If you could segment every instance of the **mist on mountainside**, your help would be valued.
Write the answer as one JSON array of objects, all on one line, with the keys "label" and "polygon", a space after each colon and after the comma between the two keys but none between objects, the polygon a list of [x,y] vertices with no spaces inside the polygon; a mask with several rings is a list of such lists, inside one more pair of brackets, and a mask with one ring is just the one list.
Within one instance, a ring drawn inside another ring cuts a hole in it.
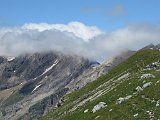
[{"label": "mist on mountainside", "polygon": [[17,27],[0,28],[0,55],[7,56],[15,56],[27,53],[43,52],[48,51],[56,51],[61,52],[67,54],[74,54],[88,58],[93,60],[104,61],[112,56],[119,54],[129,49],[136,50],[141,48],[148,44],[153,43],[157,44],[159,42],[160,34],[159,35],[160,30],[160,26],[146,25],[135,25],[129,26],[122,28],[117,29],[110,32],[105,32],[94,26],[88,26],[82,23],[78,22],[72,22],[66,25],[64,24],[44,24],[46,23],[40,24],[27,24]]}]

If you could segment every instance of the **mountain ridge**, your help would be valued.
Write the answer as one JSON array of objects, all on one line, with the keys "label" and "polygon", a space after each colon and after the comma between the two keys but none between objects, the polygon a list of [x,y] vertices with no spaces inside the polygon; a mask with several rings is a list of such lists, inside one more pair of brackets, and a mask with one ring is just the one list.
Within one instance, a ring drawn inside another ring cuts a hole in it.
[{"label": "mountain ridge", "polygon": [[[117,59],[113,60],[113,64],[108,65],[104,64],[100,65],[97,61],[91,61],[85,58],[79,56],[73,55],[65,55],[61,53],[57,52],[53,53],[54,52],[45,52],[43,53],[26,54],[19,56],[15,57],[11,56],[4,56],[0,57],[0,97],[1,99],[0,104],[1,108],[0,110],[2,114],[2,119],[16,119],[21,118],[25,120],[31,119],[35,119],[41,116],[51,110],[51,108],[59,104],[59,100],[66,94],[79,89],[89,83],[97,79],[101,75],[106,73],[115,66],[120,63],[132,54],[132,52],[121,57],[117,57]],[[37,107],[34,106],[39,106],[39,110]]]},{"label": "mountain ridge", "polygon": [[159,83],[160,75],[159,77],[160,63],[160,55],[159,48],[153,49],[148,48],[139,51],[122,63],[116,67],[107,74],[101,77],[77,91],[75,91],[70,94],[64,96],[63,101],[59,107],[54,109],[50,112],[44,116],[39,119],[42,120],[49,119],[60,120],[90,120],[92,119],[101,120],[108,119],[106,120],[120,119],[124,119],[128,120],[129,119],[159,119],[159,98],[160,100],[159,91]]},{"label": "mountain ridge", "polygon": [[[85,98],[89,97],[91,93],[92,94],[100,87],[96,86],[101,84],[97,83],[97,79],[101,81],[104,81],[105,76],[110,74],[110,72],[114,71],[117,67],[126,62],[126,60],[130,59],[138,53],[148,50],[149,51],[159,51],[160,48],[159,45],[154,45],[156,46],[149,45],[149,47],[145,47],[137,52],[133,51],[127,51],[119,55],[112,58],[101,64],[95,61],[91,61],[85,58],[79,56],[73,55],[65,55],[61,53],[54,52],[27,54],[16,57],[0,57],[0,103],[1,108],[0,109],[0,115],[3,120],[22,119],[20,120],[36,119],[44,115],[48,115],[53,110],[57,111],[65,104],[66,98],[65,96],[70,96],[70,94],[74,96],[72,100],[81,95],[77,92],[82,90],[83,91],[86,87],[89,91],[88,92],[89,94],[82,96]],[[122,76],[115,73],[115,76],[119,75],[119,79],[124,79],[122,78],[130,74],[121,71],[124,76]],[[94,84],[94,89],[88,89],[86,86]],[[77,107],[78,106],[74,106],[70,111],[76,111]],[[99,105],[103,107],[105,105],[102,100]],[[95,95],[95,101],[97,97],[100,92]],[[113,85],[114,81],[111,80],[111,86]],[[137,60],[142,57],[140,55]],[[84,103],[80,103],[82,107]],[[138,67],[137,63],[134,65]],[[58,115],[56,119],[59,119]],[[130,71],[129,69],[125,71]],[[126,66],[123,67],[126,68]],[[77,93],[79,94],[73,94]],[[50,118],[53,119],[53,117]]]}]

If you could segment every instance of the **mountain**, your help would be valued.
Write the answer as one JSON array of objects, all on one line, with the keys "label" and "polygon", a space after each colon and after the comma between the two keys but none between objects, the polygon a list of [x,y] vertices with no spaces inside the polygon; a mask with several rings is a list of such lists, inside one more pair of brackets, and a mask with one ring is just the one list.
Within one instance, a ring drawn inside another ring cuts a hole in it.
[{"label": "mountain", "polygon": [[[42,53],[28,54],[16,57],[1,57],[0,60],[1,64],[0,65],[0,105],[0,109],[3,114],[3,119],[18,119],[20,116],[25,115],[25,119],[29,119],[36,118],[44,112],[48,111],[51,107],[55,105],[60,98],[69,91],[69,88],[65,88],[65,86],[78,76],[85,70],[89,69],[91,65],[88,59],[82,58],[83,57],[65,55],[58,53],[54,53],[50,52],[48,53]],[[43,108],[37,111],[31,108],[34,104],[39,101],[43,101]]]},{"label": "mountain", "polygon": [[135,53],[131,51],[127,51],[125,54],[115,57],[110,61],[101,64],[95,61],[91,61],[85,58],[74,55],[65,55],[61,53],[55,52],[37,53],[31,54],[27,54],[16,57],[9,56],[0,56],[0,115],[2,120],[11,120],[24,119],[22,120],[36,119],[50,111],[55,106],[59,105],[59,101],[62,99],[64,95],[72,92],[81,88],[87,84],[92,82],[102,75],[106,74],[109,71],[117,65]]},{"label": "mountain", "polygon": [[[111,101],[113,99],[103,99],[99,101],[100,98],[106,96],[110,98],[113,92],[116,95],[113,90],[112,87],[117,90],[120,98],[122,92],[127,95],[129,91],[126,91],[122,89],[118,89],[120,84],[122,84],[120,88],[124,88],[123,84],[127,83],[129,81],[125,82],[126,76],[130,76],[139,74],[137,71],[132,72],[132,67],[139,67],[140,61],[149,61],[151,57],[157,59],[157,57],[160,49],[159,45],[154,46],[150,45],[150,46],[144,48],[137,52],[131,51],[127,51],[106,61],[101,64],[95,61],[91,61],[85,58],[79,56],[73,55],[65,55],[61,53],[57,52],[46,52],[30,54],[27,54],[15,57],[9,56],[0,56],[0,119],[5,120],[33,120],[38,118],[44,115],[45,116],[39,119],[65,119],[69,120],[75,117],[73,116],[79,116],[75,119],[82,119],[84,116],[79,111],[79,109],[84,110],[83,112],[87,113],[85,119],[95,118],[96,110],[100,105],[103,109],[104,106],[115,105]],[[95,104],[94,114],[92,114],[91,109],[96,102],[97,106]],[[122,96],[126,99],[129,97],[134,96],[132,95],[126,97]],[[156,66],[150,63],[148,66]],[[136,56],[141,53],[143,56]],[[137,89],[143,88],[140,85]],[[147,63],[143,62],[143,67]],[[96,119],[101,119],[98,115]],[[108,108],[109,107],[105,107],[104,110]],[[148,70],[150,68],[144,68]]]},{"label": "mountain", "polygon": [[42,120],[94,120],[92,119],[101,120],[132,120],[136,119],[143,120],[156,120],[160,119],[160,89],[160,56],[159,45],[155,46],[146,47],[137,52],[126,60],[120,64],[115,67],[104,75],[103,75],[96,80],[86,85],[80,89],[72,92],[70,94],[66,94],[58,103],[57,107],[53,108],[54,109],[38,120]]},{"label": "mountain", "polygon": [[87,84],[92,82],[101,76],[106,74],[116,66],[118,65],[127,59],[134,54],[135,54],[135,51],[132,51],[128,50],[128,51],[121,53],[121,54],[111,58],[111,59],[108,60],[99,65],[100,64],[95,63],[97,64],[92,64],[92,67],[89,69],[84,71],[81,75],[77,77],[75,81],[73,81],[69,84],[68,85],[69,89],[70,87],[73,88],[69,90],[72,90],[69,92],[72,92],[73,91],[81,88]]},{"label": "mountain", "polygon": [[148,45],[141,49],[141,50],[150,49],[160,50],[160,44],[154,45],[155,44],[150,44]]}]

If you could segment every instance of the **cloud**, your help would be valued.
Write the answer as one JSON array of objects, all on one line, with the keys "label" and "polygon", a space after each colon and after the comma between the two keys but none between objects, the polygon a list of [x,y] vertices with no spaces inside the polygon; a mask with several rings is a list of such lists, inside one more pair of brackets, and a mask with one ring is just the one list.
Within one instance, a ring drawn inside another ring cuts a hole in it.
[{"label": "cloud", "polygon": [[110,7],[96,6],[88,6],[83,8],[82,11],[83,12],[89,14],[94,14],[103,16],[108,17],[119,17],[127,15],[127,12],[125,8],[122,4],[116,4]]},{"label": "cloud", "polygon": [[140,49],[145,46],[152,43],[155,44],[159,44],[160,42],[160,33],[159,35],[160,30],[160,26],[148,25],[133,25],[118,29],[109,33],[107,33],[98,37],[93,41],[91,46],[95,46],[93,47],[96,48],[97,51],[101,51],[101,56],[104,56],[104,59],[107,55],[109,56],[116,55],[114,54],[119,54],[119,53],[128,49],[136,50]]},{"label": "cloud", "polygon": [[78,22],[71,22],[66,25],[64,24],[52,24],[42,23],[38,24],[32,23],[26,24],[22,26],[23,29],[36,30],[38,30],[40,32],[47,30],[51,30],[55,29],[60,31],[63,32],[67,31],[68,32],[74,33],[75,36],[81,38],[86,41],[88,41],[88,40],[93,38],[94,37],[103,33],[102,30],[99,29],[95,26],[87,26],[82,23]]},{"label": "cloud", "polygon": [[[83,25],[83,29],[82,31],[90,31],[89,33],[87,32],[79,32],[78,30],[82,30],[77,28],[67,27],[71,25],[70,24],[66,25],[61,24],[57,24],[55,25],[66,26],[61,28],[53,26],[56,24],[46,24],[42,23],[44,24],[26,24],[22,26],[10,28],[1,28],[0,31],[0,55],[5,55],[14,56],[26,53],[31,53],[35,52],[48,51],[52,50],[53,51],[58,51],[62,52],[66,54],[78,54],[76,55],[87,57],[91,59],[103,61],[103,60],[127,49],[132,49],[136,50],[141,48],[148,44],[152,43],[157,44],[160,42],[160,26],[148,25],[133,25],[127,26],[123,28],[118,29],[111,32],[106,33],[102,32],[101,33],[96,35],[95,30],[89,29],[93,26],[87,26],[81,23],[79,23]],[[89,39],[86,40],[87,35],[90,35]],[[83,37],[79,36],[81,34],[77,34],[80,33],[84,36]],[[74,31],[72,31],[77,29],[77,33]],[[30,27],[25,27],[30,25],[32,26]],[[92,27],[98,29],[100,31],[97,27]],[[63,29],[66,28],[65,30]]]},{"label": "cloud", "polygon": [[127,14],[127,13],[123,5],[119,4],[115,5],[110,9],[111,10],[106,11],[105,15],[110,16],[116,17],[119,16],[123,16]]}]

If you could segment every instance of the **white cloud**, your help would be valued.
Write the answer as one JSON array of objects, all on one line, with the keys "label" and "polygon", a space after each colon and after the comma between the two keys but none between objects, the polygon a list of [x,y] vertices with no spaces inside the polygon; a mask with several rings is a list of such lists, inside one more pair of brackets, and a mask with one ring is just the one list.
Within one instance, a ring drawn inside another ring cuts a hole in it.
[{"label": "white cloud", "polygon": [[159,44],[160,42],[160,26],[144,25],[131,25],[133,26],[129,26],[119,29],[118,29],[109,33],[107,33],[98,37],[93,41],[92,42],[92,47],[93,45],[95,49],[96,48],[97,51],[101,51],[102,56],[104,55],[106,58],[106,55],[110,56],[118,53],[128,49],[136,50],[140,49],[145,46],[152,43],[155,44]]},{"label": "white cloud", "polygon": [[103,15],[103,17],[107,17],[107,19],[111,17],[117,17],[115,18],[125,16],[127,15],[127,12],[124,5],[120,4],[115,4],[109,7],[99,6],[87,6],[83,8],[82,7],[82,12],[89,14],[95,14],[102,17]]},{"label": "white cloud", "polygon": [[89,41],[89,39],[91,39],[96,36],[102,34],[103,32],[95,26],[87,26],[82,23],[78,22],[71,22],[66,25],[64,24],[52,24],[42,23],[38,24],[34,23],[29,23],[22,26],[23,29],[36,30],[40,31],[41,32],[47,30],[58,30],[63,32],[65,31],[69,32],[74,33],[75,36],[81,38],[85,41]]},{"label": "white cloud", "polygon": [[[160,43],[160,28],[159,26],[147,25],[135,25],[129,26],[119,29],[113,31],[108,33],[98,35],[94,34],[94,30],[93,30],[93,34],[90,29],[89,31],[88,28],[92,28],[92,26],[85,26],[83,23],[84,26],[80,33],[80,34],[84,33],[82,31],[86,28],[89,32],[90,31],[90,32],[86,34],[86,37],[78,37],[77,35],[79,31],[77,29],[77,33],[71,32],[69,32],[74,30],[70,30],[66,31],[59,30],[57,30],[61,28],[53,29],[52,28],[54,27],[49,28],[49,24],[47,24],[47,29],[46,27],[38,28],[43,25],[40,24],[38,27],[32,28],[25,28],[26,25],[20,26],[21,27],[7,28],[0,28],[0,55],[9,55],[13,56],[26,53],[27,52],[35,52],[46,51],[50,50],[59,51],[68,54],[75,54],[93,59],[100,60],[104,60],[108,57],[127,49],[139,49],[144,46],[148,44],[153,43],[157,44]],[[92,34],[92,39],[87,41],[86,43],[86,41],[87,34]],[[58,24],[61,26],[66,26],[67,25],[62,25]],[[67,29],[72,28],[70,27],[65,28]],[[64,28],[66,27],[63,27],[60,29]],[[76,29],[76,27],[72,29]],[[70,26],[69,23],[68,26]],[[34,24],[37,25],[39,24]]]},{"label": "white cloud", "polygon": [[119,16],[123,16],[127,14],[125,9],[123,5],[119,4],[112,6],[112,8],[108,11],[106,11],[105,15],[110,16],[116,17]]}]

